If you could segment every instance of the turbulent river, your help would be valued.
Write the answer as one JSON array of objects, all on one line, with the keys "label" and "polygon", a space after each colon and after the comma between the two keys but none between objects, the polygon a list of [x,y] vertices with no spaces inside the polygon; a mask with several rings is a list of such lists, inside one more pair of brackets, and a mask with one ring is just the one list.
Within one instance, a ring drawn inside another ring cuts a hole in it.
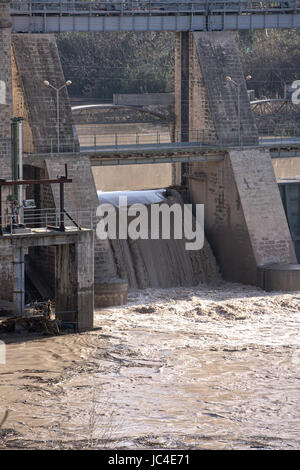
[{"label": "turbulent river", "polygon": [[203,285],[191,288],[151,289],[131,291],[128,306],[96,311],[95,330],[86,333],[47,337],[18,333],[1,337],[6,343],[6,365],[0,364],[0,423],[6,409],[10,412],[0,432],[0,446],[8,448],[82,448],[135,449],[163,448],[192,449],[300,449],[300,389],[300,342],[299,337],[300,315],[300,292],[267,294],[257,288],[221,282],[217,286]]}]

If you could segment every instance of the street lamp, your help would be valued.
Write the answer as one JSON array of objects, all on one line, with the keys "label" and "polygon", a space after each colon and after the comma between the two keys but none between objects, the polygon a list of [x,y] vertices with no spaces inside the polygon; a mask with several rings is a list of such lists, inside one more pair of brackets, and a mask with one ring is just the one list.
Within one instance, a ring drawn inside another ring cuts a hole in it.
[{"label": "street lamp", "polygon": [[56,123],[57,131],[57,151],[59,154],[60,146],[60,131],[59,112],[59,93],[63,88],[68,86],[72,84],[72,81],[68,80],[59,88],[57,88],[50,83],[46,80],[44,80],[43,83],[45,86],[50,87],[56,91],[56,95],[57,115],[57,125]]},{"label": "street lamp", "polygon": [[[241,144],[241,122],[240,103],[240,92],[242,83],[238,83],[233,80],[231,76],[226,76],[226,81],[231,82],[237,89],[237,96],[238,116],[238,139],[239,147]],[[251,80],[252,77],[253,76],[249,75],[244,78],[248,81]]]}]

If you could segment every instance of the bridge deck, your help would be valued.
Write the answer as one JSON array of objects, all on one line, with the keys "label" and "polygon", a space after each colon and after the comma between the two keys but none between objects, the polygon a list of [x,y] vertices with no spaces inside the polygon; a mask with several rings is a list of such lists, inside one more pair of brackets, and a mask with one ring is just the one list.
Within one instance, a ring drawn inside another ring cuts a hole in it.
[{"label": "bridge deck", "polygon": [[[179,163],[204,162],[211,162],[222,161],[226,153],[231,147],[205,146],[200,146],[193,143],[185,143],[180,145],[174,144],[135,146],[126,147],[117,149],[112,146],[107,148],[84,150],[80,152],[83,156],[90,156],[91,166],[111,166],[139,164]],[[300,143],[271,143],[263,145],[270,150],[271,158],[281,158],[300,157]],[[47,154],[29,154],[24,156],[24,164],[44,167],[44,161]],[[62,158],[69,153],[56,154],[52,154]]]},{"label": "bridge deck", "polygon": [[13,32],[65,32],[76,31],[81,32],[128,31],[220,31],[274,28],[281,29],[300,28],[300,2],[293,0],[262,1],[232,0],[203,0],[185,1],[171,0],[159,1],[143,0],[79,2],[71,0],[38,1],[34,0],[13,0],[11,8],[11,12],[13,24]]}]

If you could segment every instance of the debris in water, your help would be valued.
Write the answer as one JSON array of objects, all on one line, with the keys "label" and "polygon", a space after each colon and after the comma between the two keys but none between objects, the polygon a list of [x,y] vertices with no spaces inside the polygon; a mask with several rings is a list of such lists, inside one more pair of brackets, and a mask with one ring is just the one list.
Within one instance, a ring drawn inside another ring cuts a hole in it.
[{"label": "debris in water", "polygon": [[11,317],[4,320],[0,322],[0,332],[11,332],[20,331],[24,330],[30,332],[40,332],[46,335],[56,335],[60,334],[60,322],[55,319],[51,319],[44,315],[35,315],[37,316],[25,317]]}]

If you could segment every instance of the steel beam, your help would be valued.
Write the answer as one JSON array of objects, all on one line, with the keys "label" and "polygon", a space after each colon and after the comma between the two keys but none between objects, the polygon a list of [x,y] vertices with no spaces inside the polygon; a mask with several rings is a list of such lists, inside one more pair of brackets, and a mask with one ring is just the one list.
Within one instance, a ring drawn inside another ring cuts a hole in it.
[{"label": "steel beam", "polygon": [[132,31],[136,32],[149,31],[176,31],[180,32],[193,31],[261,30],[266,29],[295,29],[300,28],[300,9],[274,9],[239,11],[231,13],[222,12],[202,13],[179,14],[175,12],[163,13],[156,12],[155,15],[145,12],[132,12],[132,14],[123,15],[109,12],[105,15],[100,12],[87,12],[81,11],[57,14],[54,10],[47,10],[46,3],[43,11],[22,11],[12,8],[12,32],[19,32],[23,33],[30,32],[43,33],[74,32],[109,32]]}]

